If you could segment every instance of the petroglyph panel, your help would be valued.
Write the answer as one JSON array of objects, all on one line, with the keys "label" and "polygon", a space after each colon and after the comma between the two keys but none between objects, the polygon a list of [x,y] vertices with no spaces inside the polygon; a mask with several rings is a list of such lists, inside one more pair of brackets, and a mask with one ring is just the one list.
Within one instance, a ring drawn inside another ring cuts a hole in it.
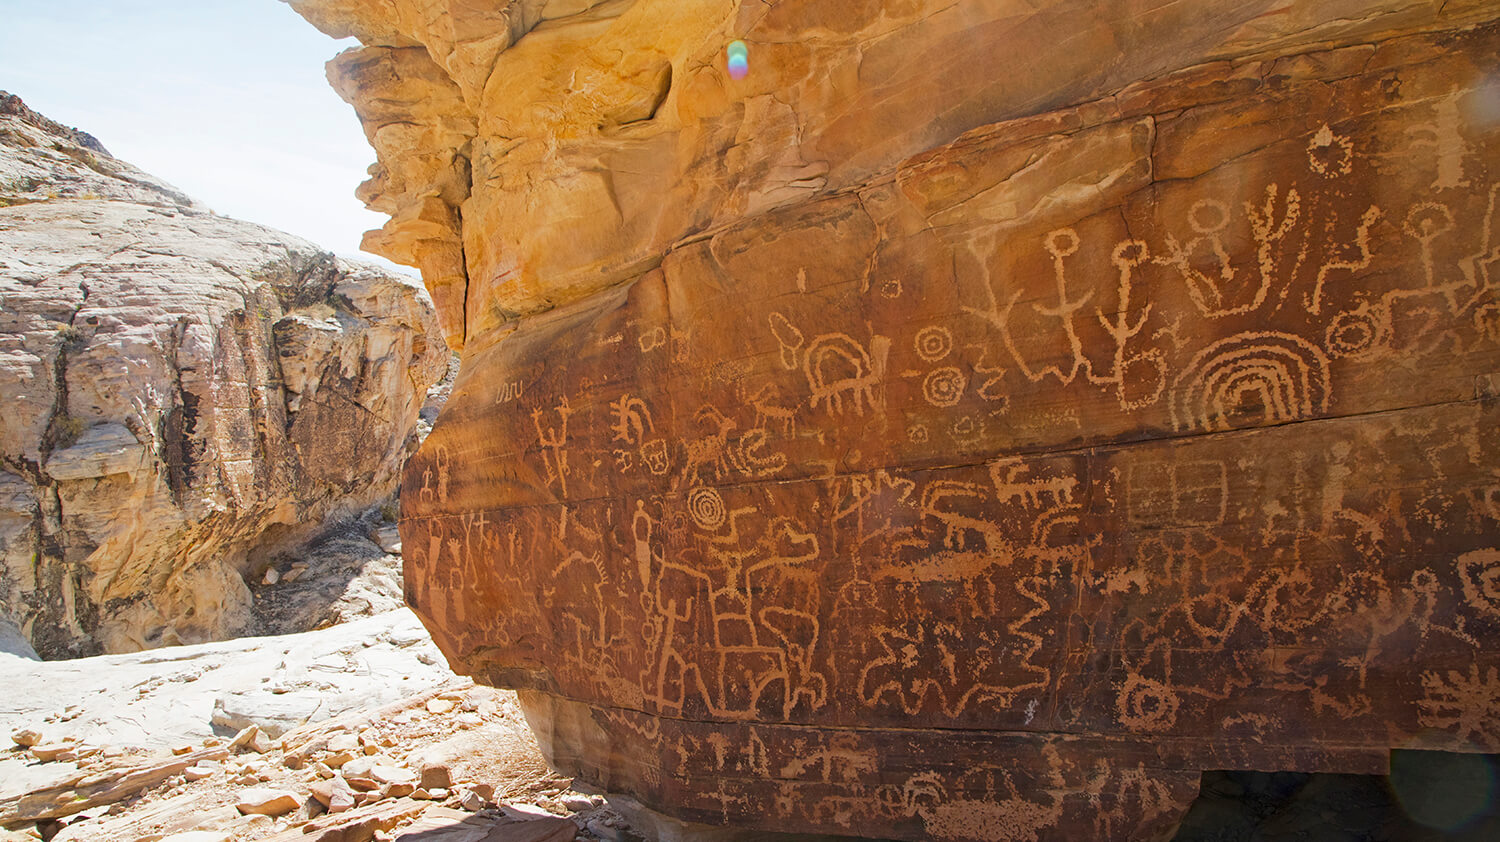
[{"label": "petroglyph panel", "polygon": [[633,283],[470,342],[452,400],[407,473],[403,500],[409,595],[456,666],[492,683],[521,687],[554,761],[585,779],[691,820],[917,839],[1145,838],[1169,832],[1204,767],[1379,772],[1389,746],[1500,751],[1500,411],[1500,131],[1484,109],[1500,36],[1494,26],[1320,54],[1206,67],[1102,101],[975,130],[859,187],[714,229],[679,245]]}]

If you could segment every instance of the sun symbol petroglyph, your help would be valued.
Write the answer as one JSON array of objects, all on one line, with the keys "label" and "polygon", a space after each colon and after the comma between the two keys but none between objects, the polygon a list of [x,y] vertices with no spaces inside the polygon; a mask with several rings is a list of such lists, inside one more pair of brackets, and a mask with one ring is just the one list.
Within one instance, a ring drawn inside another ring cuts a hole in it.
[{"label": "sun symbol petroglyph", "polygon": [[962,399],[967,383],[967,379],[960,369],[951,366],[935,369],[927,375],[923,383],[923,393],[926,400],[935,407],[950,407],[956,405]]},{"label": "sun symbol petroglyph", "polygon": [[1117,711],[1120,722],[1127,727],[1137,731],[1160,732],[1168,730],[1175,724],[1181,702],[1176,692],[1162,682],[1132,674],[1126,680],[1117,699]]},{"label": "sun symbol petroglyph", "polygon": [[1220,431],[1257,423],[1284,423],[1327,411],[1331,388],[1327,359],[1322,350],[1294,335],[1275,332],[1247,332],[1221,340],[1198,352],[1174,383],[1171,404],[1174,430]]},{"label": "sun symbol petroglyph", "polygon": [[1325,124],[1312,136],[1307,148],[1309,167],[1313,172],[1326,178],[1338,178],[1353,173],[1354,149],[1352,141],[1348,138],[1334,133],[1329,125]]},{"label": "sun symbol petroglyph", "polygon": [[696,525],[704,531],[713,531],[724,525],[726,518],[726,509],[722,498],[718,491],[712,488],[699,486],[692,489],[688,497],[688,509]]},{"label": "sun symbol petroglyph", "polygon": [[953,348],[953,340],[951,332],[945,327],[935,325],[926,327],[919,331],[914,341],[915,352],[925,362],[937,362],[948,356]]}]

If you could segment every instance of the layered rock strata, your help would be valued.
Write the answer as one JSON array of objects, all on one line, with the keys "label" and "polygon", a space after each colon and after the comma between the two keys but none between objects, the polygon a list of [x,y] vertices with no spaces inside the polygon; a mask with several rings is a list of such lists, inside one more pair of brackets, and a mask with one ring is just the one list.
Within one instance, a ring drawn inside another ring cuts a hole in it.
[{"label": "layered rock strata", "polygon": [[381,269],[337,259],[308,242],[264,227],[218,216],[164,183],[112,157],[92,138],[56,125],[6,94],[0,101],[0,370],[0,614],[13,620],[42,656],[57,657],[223,638],[246,630],[252,598],[243,578],[257,552],[283,549],[330,517],[369,506],[392,491],[428,388],[443,373],[448,359],[427,295],[415,282]]},{"label": "layered rock strata", "polygon": [[[521,692],[550,760],[571,774],[688,822],[915,839],[1153,838],[1171,833],[1207,768],[1384,773],[1391,746],[1496,751],[1500,740],[1500,237],[1500,23],[1487,3],[1226,3],[616,2],[519,29],[556,4],[498,3],[482,16],[461,3],[292,1],[318,24],[367,42],[330,66],[382,156],[364,195],[394,216],[375,242],[422,264],[448,332],[466,344],[454,395],[404,476],[403,504],[408,596],[457,670]],[[749,77],[731,80],[722,52],[732,38],[749,44]]]}]

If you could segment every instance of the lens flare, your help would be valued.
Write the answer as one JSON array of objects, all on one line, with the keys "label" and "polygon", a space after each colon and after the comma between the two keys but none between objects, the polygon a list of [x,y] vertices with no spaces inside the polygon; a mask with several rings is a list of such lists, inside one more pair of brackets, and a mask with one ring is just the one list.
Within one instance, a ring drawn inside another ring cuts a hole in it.
[{"label": "lens flare", "polygon": [[735,40],[729,44],[726,50],[728,68],[731,78],[738,80],[745,78],[748,74],[748,47],[742,40]]}]

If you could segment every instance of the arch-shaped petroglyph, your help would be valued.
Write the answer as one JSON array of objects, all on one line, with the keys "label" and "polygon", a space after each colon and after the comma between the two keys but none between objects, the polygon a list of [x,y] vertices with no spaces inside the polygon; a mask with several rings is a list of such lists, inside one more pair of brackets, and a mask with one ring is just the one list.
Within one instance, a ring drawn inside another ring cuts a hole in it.
[{"label": "arch-shaped petroglyph", "polygon": [[1223,431],[1246,425],[1242,416],[1257,416],[1247,423],[1282,423],[1310,417],[1327,410],[1331,391],[1327,358],[1321,349],[1294,335],[1276,332],[1251,331],[1221,340],[1198,352],[1174,382],[1171,403],[1174,430]]}]

